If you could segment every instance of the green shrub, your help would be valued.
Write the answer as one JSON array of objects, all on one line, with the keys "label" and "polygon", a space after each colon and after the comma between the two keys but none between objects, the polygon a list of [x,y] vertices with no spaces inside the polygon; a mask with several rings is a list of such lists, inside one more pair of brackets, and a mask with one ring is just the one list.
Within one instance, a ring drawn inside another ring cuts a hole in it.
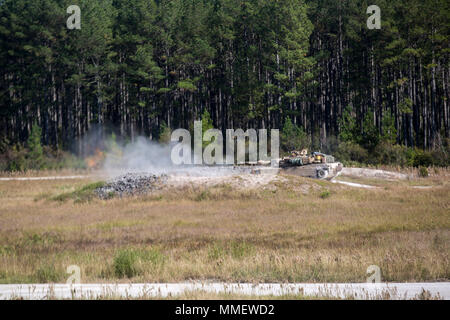
[{"label": "green shrub", "polygon": [[327,191],[323,191],[320,195],[320,198],[325,199],[329,197],[330,197],[331,194],[330,191],[326,190]]},{"label": "green shrub", "polygon": [[142,272],[142,267],[144,264],[152,268],[160,266],[164,264],[165,260],[165,256],[161,253],[159,249],[155,248],[149,249],[127,249],[119,250],[114,259],[113,267],[114,271],[114,275],[119,278],[123,278],[126,277],[131,278],[138,275]]},{"label": "green shrub", "polygon": [[36,270],[35,277],[37,282],[42,283],[52,283],[59,282],[62,278],[62,273],[57,271],[53,265],[50,265],[46,264],[41,266]]},{"label": "green shrub", "polygon": [[[380,134],[378,128],[374,125],[372,112],[367,112],[364,118],[363,123],[362,130],[362,134],[357,136],[357,142],[363,146],[366,150],[373,151],[378,144],[380,140]],[[368,162],[371,163],[372,158],[368,158]]]},{"label": "green shrub", "polygon": [[17,171],[22,171],[26,170],[28,166],[26,157],[26,153],[27,151],[19,145],[14,145],[11,149],[7,151],[6,156],[6,164],[7,162],[6,169],[8,171],[14,172]]},{"label": "green shrub", "polygon": [[114,259],[114,273],[118,278],[122,278],[126,277],[131,278],[138,274],[138,270],[136,266],[136,263],[138,259],[138,256],[134,250],[126,249],[128,250],[120,250],[117,254]]},{"label": "green shrub", "polygon": [[356,120],[352,113],[352,107],[349,105],[344,108],[342,116],[339,119],[339,126],[340,128],[339,139],[344,142],[353,142],[357,140],[358,132],[357,123],[356,125]]},{"label": "green shrub", "polygon": [[86,164],[84,160],[68,152],[58,150],[54,150],[47,146],[43,148],[44,150],[44,163],[42,168],[56,170],[68,168],[73,169],[86,169]]},{"label": "green shrub", "polygon": [[433,160],[433,165],[437,166],[446,167],[450,166],[450,159],[449,155],[450,153],[450,149],[448,148],[440,148],[438,149],[430,152],[430,154]]},{"label": "green shrub", "polygon": [[72,200],[77,203],[81,203],[89,201],[93,199],[95,195],[94,192],[97,189],[102,187],[106,184],[105,183],[100,181],[101,182],[97,182],[89,184],[77,189],[77,190],[60,194],[52,198],[51,199],[55,201],[59,201],[63,202],[71,199]]},{"label": "green shrub", "polygon": [[283,128],[280,135],[280,142],[282,150],[286,152],[289,152],[293,150],[300,150],[306,148],[308,148],[310,144],[310,140],[308,136],[304,131],[302,127],[298,127],[297,125],[293,124],[290,118],[286,117]]},{"label": "green shrub", "polygon": [[354,161],[363,163],[368,161],[368,151],[361,146],[356,143],[352,142],[342,142],[339,146],[336,152],[335,157],[340,161]]},{"label": "green shrub", "polygon": [[406,166],[410,166],[412,163],[412,159],[415,153],[413,149],[404,146],[398,145],[393,145],[388,142],[382,142],[376,146],[375,150],[371,156],[374,164],[382,164],[386,165],[389,164],[393,165]]},{"label": "green shrub", "polygon": [[170,143],[171,137],[171,130],[164,121],[161,124],[159,134],[159,142],[163,144],[167,144]]},{"label": "green shrub", "polygon": [[41,142],[42,129],[35,123],[34,123],[29,137],[27,141],[27,145],[29,150],[27,156],[29,162],[28,166],[32,169],[41,169],[44,165],[44,157],[43,148]]},{"label": "green shrub", "polygon": [[413,166],[416,167],[428,167],[433,165],[433,157],[431,153],[426,151],[417,151],[413,159]]},{"label": "green shrub", "polygon": [[419,168],[418,175],[421,177],[428,177],[429,174],[428,169],[428,168],[422,166]]},{"label": "green shrub", "polygon": [[86,169],[86,164],[84,160],[68,152],[55,150],[48,146],[42,147],[38,146],[35,136],[29,143],[35,151],[33,151],[20,145],[6,146],[2,146],[2,150],[4,150],[0,155],[0,171],[11,171],[9,172],[25,171],[31,169],[50,169],[55,170],[67,168],[68,169]]}]

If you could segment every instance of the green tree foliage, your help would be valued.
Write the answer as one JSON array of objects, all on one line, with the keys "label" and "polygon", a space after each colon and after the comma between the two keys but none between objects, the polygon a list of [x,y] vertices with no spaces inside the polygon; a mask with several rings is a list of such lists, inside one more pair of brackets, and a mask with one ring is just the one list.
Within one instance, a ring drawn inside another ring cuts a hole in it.
[{"label": "green tree foliage", "polygon": [[368,149],[371,153],[378,144],[380,140],[380,136],[379,131],[375,124],[374,125],[373,112],[369,112],[365,115],[363,125],[361,129],[362,133],[359,137],[358,142],[367,149]]},{"label": "green tree foliage", "polygon": [[163,122],[160,127],[159,140],[160,143],[168,144],[171,140],[171,131],[170,127],[167,126],[165,122]]},{"label": "green tree foliage", "polygon": [[339,137],[341,141],[346,142],[355,142],[357,139],[357,134],[358,136],[357,129],[356,120],[355,118],[352,114],[351,106],[347,106],[344,111],[342,116],[339,121],[340,127],[340,132]]},{"label": "green tree foliage", "polygon": [[382,124],[382,132],[381,139],[384,143],[385,142],[392,144],[395,144],[397,136],[397,130],[395,127],[395,119],[391,112],[389,112],[383,117]]},{"label": "green tree foliage", "polygon": [[292,123],[291,119],[288,117],[286,117],[281,133],[280,138],[281,147],[283,151],[288,152],[295,150],[301,150],[305,148],[308,148],[310,144],[309,139],[307,135],[302,128]]},{"label": "green tree foliage", "polygon": [[340,161],[344,162],[344,164],[348,164],[350,162],[365,163],[369,163],[369,155],[367,150],[355,142],[348,141],[340,143],[338,148],[335,153],[336,158]]},{"label": "green tree foliage", "polygon": [[202,124],[202,131],[204,134],[207,130],[212,129],[214,128],[212,119],[211,118],[210,113],[205,109],[201,116]]},{"label": "green tree foliage", "polygon": [[39,169],[43,166],[44,162],[44,157],[43,150],[41,142],[42,130],[37,123],[34,123],[32,127],[30,135],[27,141],[27,146],[29,150],[28,154],[28,158],[31,164],[31,168],[35,169]]},{"label": "green tree foliage", "polygon": [[[298,133],[292,134],[292,147],[312,145],[324,150],[336,142],[356,144],[373,154],[381,142],[385,146],[397,143],[411,150],[420,149],[441,153],[435,159],[448,159],[441,143],[450,138],[449,107],[449,2],[445,0],[378,0],[376,4],[381,8],[382,26],[381,30],[368,30],[366,26],[368,0],[143,0],[2,0],[0,11],[0,141],[8,141],[8,147],[25,144],[35,120],[42,129],[41,141],[44,146],[84,153],[84,145],[74,143],[94,126],[110,124],[117,128],[121,139],[139,135],[157,139],[166,128],[187,128],[208,109],[210,118],[218,129],[235,128],[283,128],[287,116],[305,133],[307,138]],[[65,27],[68,16],[65,9],[73,3],[81,7],[81,30],[69,30]]]},{"label": "green tree foliage", "polygon": [[[201,118],[202,122],[202,134],[204,135],[206,131],[207,131],[214,128],[212,119],[211,118],[209,112],[205,109],[203,113]],[[202,143],[204,149],[209,143],[208,141],[204,141]]]}]

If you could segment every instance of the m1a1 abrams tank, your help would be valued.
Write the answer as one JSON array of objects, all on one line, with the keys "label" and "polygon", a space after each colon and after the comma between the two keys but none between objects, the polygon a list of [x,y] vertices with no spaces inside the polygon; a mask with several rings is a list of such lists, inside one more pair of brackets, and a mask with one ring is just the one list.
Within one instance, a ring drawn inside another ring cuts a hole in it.
[{"label": "m1a1 abrams tank", "polygon": [[335,161],[333,156],[324,154],[319,152],[314,152],[308,155],[308,151],[305,149],[301,151],[292,151],[290,156],[282,158],[278,166],[286,173],[306,177],[321,179],[331,180],[339,174],[343,167],[341,163]]}]

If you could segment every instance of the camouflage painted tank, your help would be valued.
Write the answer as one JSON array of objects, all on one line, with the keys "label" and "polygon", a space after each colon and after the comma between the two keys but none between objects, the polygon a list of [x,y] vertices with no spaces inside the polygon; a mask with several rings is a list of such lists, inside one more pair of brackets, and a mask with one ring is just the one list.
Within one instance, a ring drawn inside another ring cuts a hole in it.
[{"label": "camouflage painted tank", "polygon": [[318,152],[314,152],[308,155],[308,151],[305,149],[301,151],[292,151],[291,155],[282,159],[279,164],[282,170],[287,173],[306,177],[330,180],[339,174],[343,167],[341,163],[335,161],[333,156]]}]

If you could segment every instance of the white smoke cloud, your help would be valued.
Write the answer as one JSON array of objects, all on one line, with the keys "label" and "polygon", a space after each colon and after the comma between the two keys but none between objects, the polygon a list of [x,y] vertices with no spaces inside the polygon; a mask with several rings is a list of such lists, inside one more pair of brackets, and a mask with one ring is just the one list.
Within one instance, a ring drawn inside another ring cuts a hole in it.
[{"label": "white smoke cloud", "polygon": [[138,137],[134,142],[123,145],[118,144],[113,141],[110,141],[103,168],[107,173],[116,174],[119,172],[137,172],[160,173],[166,173],[175,169],[170,159],[171,147],[168,145],[160,144],[144,137]]},{"label": "white smoke cloud", "polygon": [[[114,135],[109,136],[102,134],[100,139],[97,139],[99,134],[91,134],[90,141],[96,141],[101,140],[102,150],[105,150],[105,157],[103,163],[103,170],[106,175],[113,177],[127,173],[142,173],[180,175],[212,177],[236,175],[252,171],[256,167],[245,167],[230,165],[194,165],[190,164],[184,165],[175,165],[172,161],[172,148],[180,142],[173,142],[170,144],[162,144],[151,140],[145,137],[139,137],[130,143],[118,142]],[[105,140],[101,138],[109,137]],[[189,152],[193,156],[194,152]],[[97,140],[93,139],[95,136]]]},{"label": "white smoke cloud", "polygon": [[106,174],[112,178],[121,175],[128,173],[137,173],[163,174],[199,177],[220,177],[241,174],[250,170],[248,168],[229,166],[183,165],[173,165],[171,158],[171,153],[173,145],[161,144],[144,137],[138,137],[134,142],[126,144],[120,144],[114,141],[109,141],[106,143],[107,147],[103,169]]}]

